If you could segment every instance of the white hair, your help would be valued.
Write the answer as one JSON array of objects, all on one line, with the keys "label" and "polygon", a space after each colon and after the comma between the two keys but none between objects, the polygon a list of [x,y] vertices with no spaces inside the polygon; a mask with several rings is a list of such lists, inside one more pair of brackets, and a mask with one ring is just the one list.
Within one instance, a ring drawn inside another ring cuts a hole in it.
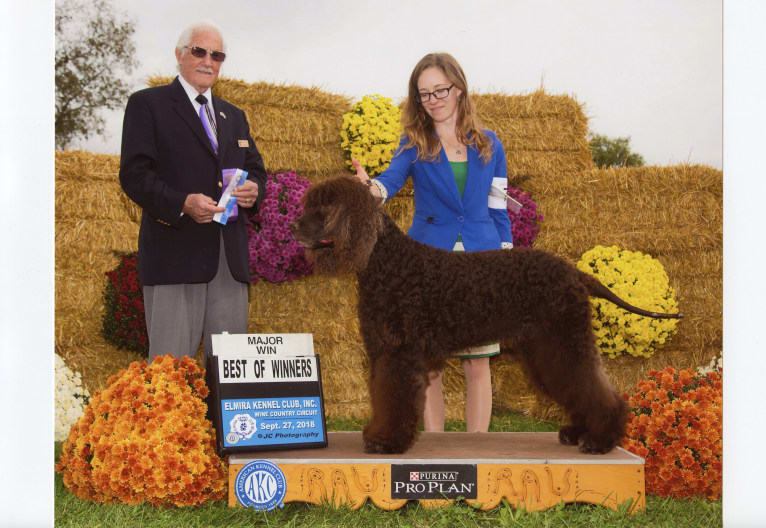
[{"label": "white hair", "polygon": [[226,52],[226,44],[221,30],[215,23],[208,21],[200,21],[202,22],[197,22],[191,25],[184,30],[179,37],[176,47],[176,49],[180,51],[182,55],[188,51],[184,47],[191,44],[194,33],[198,31],[209,31],[217,33],[221,40],[223,49],[219,51]]}]

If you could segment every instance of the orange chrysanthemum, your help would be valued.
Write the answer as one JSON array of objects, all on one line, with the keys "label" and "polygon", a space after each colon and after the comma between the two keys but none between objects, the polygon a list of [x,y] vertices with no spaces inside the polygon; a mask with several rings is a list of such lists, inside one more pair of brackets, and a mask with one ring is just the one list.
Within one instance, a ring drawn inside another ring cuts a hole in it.
[{"label": "orange chrysanthemum", "polygon": [[702,496],[712,500],[720,499],[722,486],[722,395],[721,370],[701,375],[689,370],[676,371],[672,366],[661,371],[651,370],[648,379],[639,381],[633,394],[623,396],[633,408],[633,416],[627,427],[627,433],[622,447],[646,459],[646,492],[660,496],[686,497]]},{"label": "orange chrysanthemum", "polygon": [[64,443],[56,471],[62,474],[64,485],[79,498],[104,503],[120,502],[130,504],[148,502],[155,505],[178,506],[196,505],[224,497],[226,489],[226,466],[215,451],[215,435],[211,422],[205,418],[206,408],[203,398],[209,393],[204,381],[204,371],[190,358],[175,359],[171,356],[156,357],[151,364],[134,362],[128,368],[109,378],[108,387],[91,398],[85,413]]}]

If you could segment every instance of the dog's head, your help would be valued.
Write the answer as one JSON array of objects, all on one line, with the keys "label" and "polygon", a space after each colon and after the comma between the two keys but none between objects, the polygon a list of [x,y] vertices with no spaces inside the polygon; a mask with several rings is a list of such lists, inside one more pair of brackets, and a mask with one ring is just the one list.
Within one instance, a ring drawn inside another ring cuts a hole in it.
[{"label": "dog's head", "polygon": [[359,272],[365,269],[383,223],[377,199],[371,195],[368,187],[351,177],[341,177],[310,186],[304,197],[304,213],[289,226],[294,239],[306,248],[308,258],[314,262],[317,270],[326,274],[338,274],[350,272]]}]

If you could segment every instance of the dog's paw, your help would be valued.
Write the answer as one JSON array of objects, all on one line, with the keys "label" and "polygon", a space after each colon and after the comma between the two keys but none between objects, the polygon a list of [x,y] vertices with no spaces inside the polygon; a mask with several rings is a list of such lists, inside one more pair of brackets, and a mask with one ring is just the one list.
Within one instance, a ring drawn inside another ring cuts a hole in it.
[{"label": "dog's paw", "polygon": [[405,451],[401,446],[397,446],[392,444],[382,442],[379,440],[374,441],[372,440],[364,439],[364,452],[374,454],[374,453],[387,454],[399,454]]},{"label": "dog's paw", "polygon": [[558,436],[559,438],[559,442],[564,445],[578,445],[580,438],[586,431],[584,427],[572,425],[562,426],[559,430]]},{"label": "dog's paw", "polygon": [[587,454],[605,454],[611,451],[615,446],[615,442],[609,440],[594,438],[589,434],[585,434],[578,448],[580,452]]},{"label": "dog's paw", "polygon": [[364,429],[362,435],[364,450],[367,453],[372,453],[391,454],[405,452],[395,441],[396,438],[385,434],[381,434],[381,430],[373,425],[372,423],[368,423]]}]

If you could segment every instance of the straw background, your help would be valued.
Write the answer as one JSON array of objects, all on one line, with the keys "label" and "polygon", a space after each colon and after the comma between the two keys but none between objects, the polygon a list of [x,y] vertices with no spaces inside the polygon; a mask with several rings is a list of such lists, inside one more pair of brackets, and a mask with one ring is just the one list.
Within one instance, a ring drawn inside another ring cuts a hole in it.
[{"label": "straw background", "polygon": [[[580,104],[571,97],[547,94],[540,90],[527,95],[474,94],[474,101],[485,126],[495,131],[505,146],[510,183],[531,193],[545,219],[535,246],[576,262],[584,251],[600,243],[648,253],[662,261],[686,318],[679,325],[677,335],[651,359],[623,358],[603,361],[618,390],[627,391],[652,368],[691,367],[705,364],[722,349],[722,172],[701,165],[602,170],[593,167],[586,137],[588,123]],[[90,393],[103,388],[108,377],[140,357],[107,344],[100,334],[106,271],[116,268],[120,254],[136,250],[140,209],[125,196],[118,184],[119,157],[76,151],[56,152],[55,249],[55,348],[71,368],[79,370]],[[312,332],[316,351],[320,355],[327,415],[367,417],[367,365],[355,313],[357,293],[353,277],[330,278],[311,276],[278,285],[260,281],[250,288],[249,332]],[[341,116],[352,107],[349,98],[310,88],[220,79],[213,92],[246,111],[253,135],[269,173],[293,170],[314,183],[347,172],[340,144]],[[536,394],[526,381],[515,358],[506,356],[492,360],[494,406],[526,411],[542,418],[561,418],[559,407]],[[444,378],[448,417],[463,416],[464,382],[459,361],[450,360]],[[384,207],[403,229],[408,229],[413,212],[412,189],[409,185]],[[166,84],[171,78],[151,78],[150,85]]]}]

